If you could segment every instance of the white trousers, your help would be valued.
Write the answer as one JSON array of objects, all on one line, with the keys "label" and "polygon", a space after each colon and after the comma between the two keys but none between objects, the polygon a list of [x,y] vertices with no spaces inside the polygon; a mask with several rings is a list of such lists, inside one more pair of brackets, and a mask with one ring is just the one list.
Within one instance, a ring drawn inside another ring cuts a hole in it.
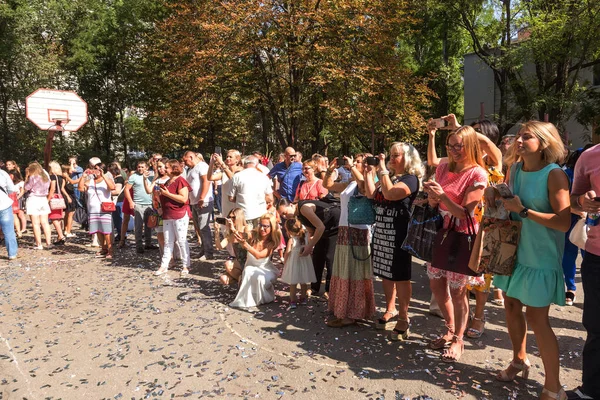
[{"label": "white trousers", "polygon": [[189,222],[189,217],[186,215],[179,219],[163,220],[163,224],[164,246],[161,264],[161,268],[168,268],[170,262],[172,257],[175,243],[178,244],[181,255],[182,268],[188,268],[190,265],[190,255],[187,237]]}]

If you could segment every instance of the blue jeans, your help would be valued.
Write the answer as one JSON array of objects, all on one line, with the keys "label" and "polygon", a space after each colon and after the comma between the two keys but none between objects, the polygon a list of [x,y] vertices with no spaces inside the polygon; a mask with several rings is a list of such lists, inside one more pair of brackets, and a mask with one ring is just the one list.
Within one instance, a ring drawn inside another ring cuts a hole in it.
[{"label": "blue jeans", "polygon": [[17,252],[18,246],[16,236],[14,224],[14,217],[12,207],[12,205],[7,208],[0,211],[0,227],[4,234],[5,242],[7,249],[8,253],[8,257],[17,257]]},{"label": "blue jeans", "polygon": [[115,211],[112,212],[112,215],[113,225],[116,231],[116,236],[120,236],[122,221],[122,202],[118,202],[117,204],[116,202],[116,207]]},{"label": "blue jeans", "polygon": [[600,359],[600,320],[598,317],[598,309],[600,309],[600,256],[586,252],[581,267],[581,276],[584,294],[583,317],[583,325],[587,332],[587,339],[582,352],[583,366],[582,370],[583,374],[582,380],[583,386],[583,392],[587,395],[595,399],[600,399],[600,362],[597,361]]},{"label": "blue jeans", "polygon": [[[569,236],[574,226],[579,219],[577,215],[571,213],[571,227],[566,233],[564,251],[562,262],[562,266],[566,285],[568,291],[576,291],[575,279],[576,269],[576,261],[579,250],[577,246],[570,242]],[[586,253],[582,250],[581,250],[582,257]]]}]

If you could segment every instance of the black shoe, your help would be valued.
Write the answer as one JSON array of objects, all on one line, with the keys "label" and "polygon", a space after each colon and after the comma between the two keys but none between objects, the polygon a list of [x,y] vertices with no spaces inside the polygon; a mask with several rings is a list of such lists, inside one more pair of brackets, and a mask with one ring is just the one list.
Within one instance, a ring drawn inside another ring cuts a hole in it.
[{"label": "black shoe", "polygon": [[159,248],[159,246],[155,245],[146,245],[144,248],[144,249],[149,250],[158,250]]},{"label": "black shoe", "polygon": [[121,237],[120,235],[116,235],[114,240],[115,242],[116,243],[121,241]]},{"label": "black shoe", "polygon": [[58,240],[53,243],[56,246],[60,246],[65,244],[65,239],[63,236],[63,238]]},{"label": "black shoe", "polygon": [[589,399],[593,400],[594,398],[583,393],[582,388],[580,387],[575,388],[577,389],[566,391],[567,398],[568,400]]},{"label": "black shoe", "polygon": [[215,258],[215,256],[213,255],[205,255],[205,259],[208,260],[214,260]]}]

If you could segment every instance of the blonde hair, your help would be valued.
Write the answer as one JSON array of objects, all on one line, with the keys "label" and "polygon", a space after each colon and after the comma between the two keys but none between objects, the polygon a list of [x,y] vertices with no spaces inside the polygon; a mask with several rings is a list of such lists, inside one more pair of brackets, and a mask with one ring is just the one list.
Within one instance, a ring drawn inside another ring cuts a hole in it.
[{"label": "blonde hair", "polygon": [[298,218],[293,218],[295,219],[290,219],[286,220],[285,224],[285,228],[288,233],[289,237],[296,236],[301,240],[302,244],[306,237],[306,229]]},{"label": "blonde hair", "polygon": [[27,170],[27,172],[30,177],[34,175],[39,175],[43,182],[47,182],[49,181],[49,177],[42,167],[38,162],[32,162],[28,165]]},{"label": "blonde hair", "polygon": [[62,169],[60,165],[57,161],[52,161],[48,164],[49,170],[49,172],[56,175],[62,175]]},{"label": "blonde hair", "polygon": [[[461,127],[447,136],[446,143],[447,145],[451,137],[455,135],[462,138],[462,142],[466,155],[469,164],[477,164],[483,168],[486,168],[483,158],[483,153],[479,145],[479,141],[477,136],[477,132],[470,126],[461,126]],[[448,152],[449,168],[450,171],[454,171],[456,167],[456,163],[453,159],[452,152]]]},{"label": "blonde hair", "polygon": [[[420,183],[424,175],[424,169],[422,161],[418,152],[411,144],[400,142],[394,142],[390,147],[389,151],[391,155],[393,149],[396,148],[401,149],[403,154],[404,160],[404,172],[408,174],[415,175],[418,179]],[[388,165],[388,169],[392,170],[395,174],[392,167],[391,169]]]},{"label": "blonde hair", "polygon": [[281,237],[281,233],[275,216],[269,213],[265,213],[258,219],[259,223],[253,231],[252,234],[252,245],[256,244],[260,239],[260,222],[263,220],[268,220],[271,227],[271,231],[266,241],[266,247],[273,249],[280,245]]},{"label": "blonde hair", "polygon": [[245,213],[243,209],[241,208],[235,208],[230,211],[229,212],[227,216],[229,219],[232,214],[235,218],[235,222],[234,223],[235,229],[239,232],[244,232],[247,225]]},{"label": "blonde hair", "polygon": [[[519,130],[519,134],[524,131],[529,131],[539,140],[542,151],[542,159],[549,163],[560,163],[564,160],[565,154],[565,147],[558,131],[554,124],[548,122],[532,121],[524,122]],[[516,140],[511,147],[515,146]]]},{"label": "blonde hair", "polygon": [[232,154],[233,157],[236,161],[236,165],[240,166],[242,165],[241,154],[238,150],[233,149],[229,149],[226,154]]},{"label": "blonde hair", "polygon": [[312,168],[314,170],[318,169],[317,168],[317,164],[314,160],[311,159],[304,161],[302,164],[303,167],[307,166]]}]

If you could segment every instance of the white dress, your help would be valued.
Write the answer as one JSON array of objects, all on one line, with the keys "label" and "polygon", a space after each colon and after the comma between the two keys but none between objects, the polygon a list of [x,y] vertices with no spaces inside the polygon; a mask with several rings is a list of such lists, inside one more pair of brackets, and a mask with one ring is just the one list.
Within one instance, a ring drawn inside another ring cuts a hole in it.
[{"label": "white dress", "polygon": [[281,279],[284,282],[291,285],[302,284],[308,284],[316,281],[316,276],[311,256],[300,257],[301,251],[307,243],[306,239],[303,245],[298,237],[291,237],[292,243],[292,247],[288,256],[286,259]]},{"label": "white dress", "polygon": [[275,298],[274,284],[277,280],[278,272],[277,268],[273,265],[269,258],[256,259],[250,252],[248,252],[245,266],[243,270],[238,293],[236,297],[229,306],[239,308],[248,308],[272,302]]}]

